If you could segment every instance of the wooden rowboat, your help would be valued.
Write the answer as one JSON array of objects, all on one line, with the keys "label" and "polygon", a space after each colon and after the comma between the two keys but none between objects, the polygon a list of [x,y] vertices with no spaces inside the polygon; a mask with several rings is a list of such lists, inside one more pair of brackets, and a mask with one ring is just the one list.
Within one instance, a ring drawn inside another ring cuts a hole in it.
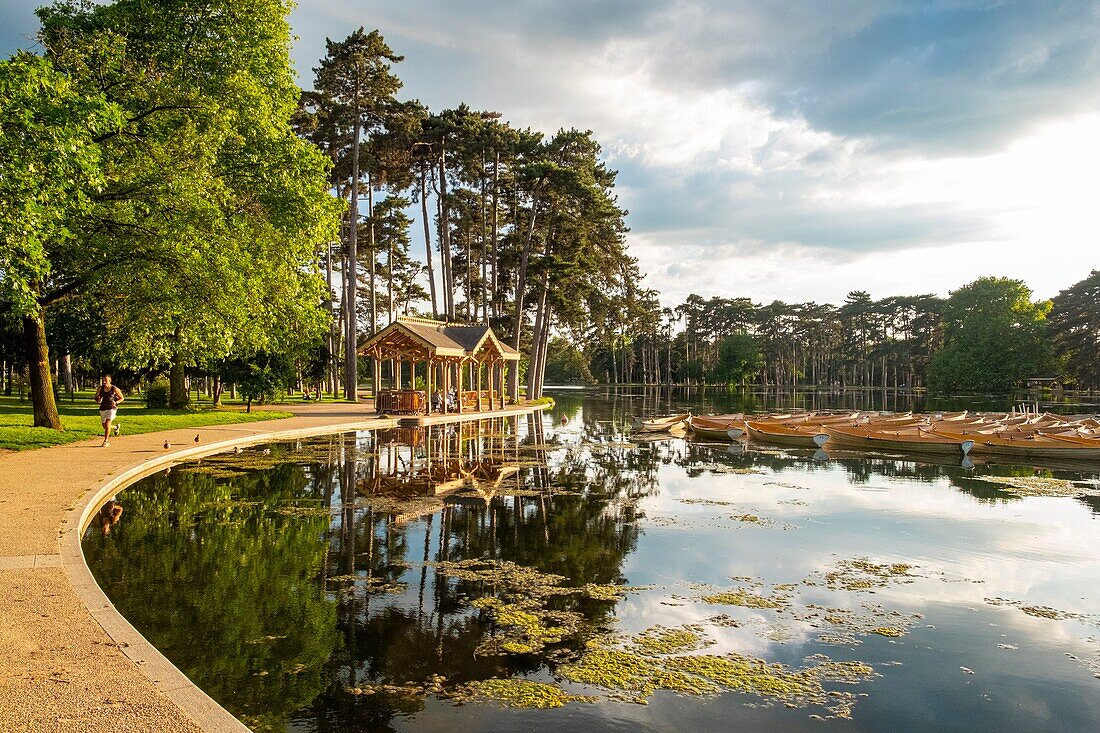
[{"label": "wooden rowboat", "polygon": [[761,442],[799,447],[820,448],[828,442],[829,436],[824,430],[816,425],[788,424],[779,424],[753,421],[749,420],[745,423],[750,439]]},{"label": "wooden rowboat", "polygon": [[913,428],[901,430],[879,429],[862,426],[841,427],[837,426],[827,426],[823,429],[830,435],[830,445],[885,451],[906,452],[920,452],[967,455],[975,444],[968,436],[956,436]]},{"label": "wooden rowboat", "polygon": [[691,416],[688,420],[688,424],[695,435],[702,438],[722,440],[738,439],[743,432],[744,417],[740,415],[735,416]]},{"label": "wooden rowboat", "polygon": [[1023,458],[1065,458],[1095,460],[1100,460],[1100,441],[1095,445],[1089,445],[1089,439],[1080,440],[1063,436],[1050,436],[1039,433],[1020,436],[1008,436],[995,434],[964,436],[941,432],[942,435],[956,439],[964,437],[972,438],[974,442],[973,451],[977,454],[990,454]]},{"label": "wooden rowboat", "polygon": [[665,432],[686,421],[691,417],[690,412],[677,415],[646,420],[642,420],[637,424],[643,432]]}]

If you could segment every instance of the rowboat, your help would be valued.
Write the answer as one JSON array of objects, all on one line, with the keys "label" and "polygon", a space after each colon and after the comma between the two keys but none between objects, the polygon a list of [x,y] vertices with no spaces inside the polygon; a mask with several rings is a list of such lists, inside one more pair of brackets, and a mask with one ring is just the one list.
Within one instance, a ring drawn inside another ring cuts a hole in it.
[{"label": "rowboat", "polygon": [[990,454],[1026,458],[1064,458],[1100,460],[1100,440],[1094,445],[1089,445],[1090,439],[1076,439],[1063,436],[1046,435],[1039,433],[1017,436],[1009,435],[987,434],[964,436],[941,431],[940,434],[954,439],[969,438],[974,441],[973,450],[976,454]]},{"label": "rowboat", "polygon": [[637,424],[640,429],[645,432],[665,432],[686,421],[691,417],[690,412],[677,415],[640,421]]},{"label": "rowboat", "polygon": [[744,419],[742,415],[733,415],[729,416],[691,416],[687,421],[692,431],[697,437],[722,440],[738,439],[743,433]]},{"label": "rowboat", "polygon": [[810,424],[773,423],[753,421],[746,421],[745,425],[751,440],[768,443],[800,447],[820,448],[828,442],[829,436],[823,428]]},{"label": "rowboat", "polygon": [[832,445],[886,451],[943,453],[968,455],[975,442],[968,436],[947,434],[914,428],[901,430],[872,428],[865,426],[825,426],[824,430],[829,435]]}]

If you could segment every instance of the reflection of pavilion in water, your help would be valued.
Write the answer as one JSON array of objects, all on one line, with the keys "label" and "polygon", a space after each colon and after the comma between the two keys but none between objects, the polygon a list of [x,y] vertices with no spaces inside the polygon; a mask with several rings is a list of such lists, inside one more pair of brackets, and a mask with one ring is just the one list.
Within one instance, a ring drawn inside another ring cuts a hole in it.
[{"label": "reflection of pavilion in water", "polygon": [[[487,504],[496,496],[529,492],[521,468],[537,467],[540,462],[537,457],[521,456],[519,417],[503,417],[478,421],[412,428],[394,428],[376,433],[367,456],[360,451],[359,462],[366,467],[367,476],[361,476],[356,483],[356,492],[378,506],[391,509],[392,521],[403,523],[442,509],[446,505],[473,502]],[[528,420],[528,427],[541,433],[541,420]]]},{"label": "reflection of pavilion in water", "polygon": [[[548,469],[541,415],[523,415],[484,421],[374,432],[369,441],[343,447],[344,461],[334,467],[342,495],[328,497],[338,505],[329,533],[324,588],[336,599],[336,623],[344,642],[327,660],[329,685],[312,708],[330,724],[334,718],[350,729],[391,730],[390,720],[422,709],[423,694],[392,689],[369,695],[348,695],[347,689],[373,684],[428,680],[439,674],[452,684],[517,674],[541,665],[542,661],[513,656],[478,654],[478,649],[495,631],[490,621],[471,609],[469,600],[496,593],[492,584],[446,575],[436,563],[476,558],[510,562],[574,579],[576,583],[623,584],[622,560],[636,545],[638,531],[631,515],[606,511],[605,502],[584,500],[574,492],[555,492]],[[568,596],[554,598],[555,607],[581,612],[592,626],[599,626],[615,603]]]}]

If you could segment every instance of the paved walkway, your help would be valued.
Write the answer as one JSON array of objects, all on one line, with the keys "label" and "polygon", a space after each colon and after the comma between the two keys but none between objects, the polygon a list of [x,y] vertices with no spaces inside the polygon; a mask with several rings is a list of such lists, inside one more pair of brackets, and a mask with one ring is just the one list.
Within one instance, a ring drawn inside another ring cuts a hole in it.
[{"label": "paved walkway", "polygon": [[[232,442],[261,442],[274,431],[285,436],[386,426],[393,421],[373,419],[368,405],[300,403],[277,408],[294,412],[295,418],[225,426],[213,426],[114,438],[109,448],[100,448],[98,439],[0,456],[0,732],[200,731],[243,729],[217,707],[174,669],[120,618],[92,580],[80,554],[77,532],[82,514],[96,509],[92,501],[122,481],[153,471],[139,468],[153,459],[159,465]],[[165,450],[165,439],[174,447]]]}]

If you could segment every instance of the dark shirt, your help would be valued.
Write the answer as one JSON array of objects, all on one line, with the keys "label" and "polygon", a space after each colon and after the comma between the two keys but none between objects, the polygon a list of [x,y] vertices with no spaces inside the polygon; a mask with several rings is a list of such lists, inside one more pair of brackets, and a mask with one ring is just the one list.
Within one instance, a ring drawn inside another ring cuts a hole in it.
[{"label": "dark shirt", "polygon": [[101,385],[99,389],[100,410],[103,411],[114,409],[117,407],[117,403],[121,396],[121,392],[113,384],[109,389],[105,390]]}]

